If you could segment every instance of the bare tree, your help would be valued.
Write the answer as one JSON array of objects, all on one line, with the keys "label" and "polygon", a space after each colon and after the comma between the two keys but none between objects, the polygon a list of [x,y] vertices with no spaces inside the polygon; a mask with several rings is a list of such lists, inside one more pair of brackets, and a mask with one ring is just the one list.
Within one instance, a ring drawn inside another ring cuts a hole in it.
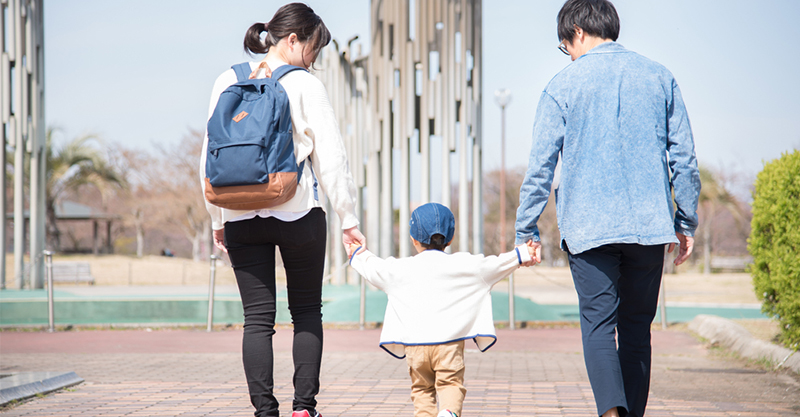
[{"label": "bare tree", "polygon": [[157,166],[159,162],[154,160],[146,151],[127,149],[117,145],[109,150],[111,163],[124,175],[126,180],[130,185],[127,189],[120,192],[110,205],[109,209],[122,217],[124,226],[134,228],[136,243],[136,256],[140,258],[144,256],[145,250],[145,238],[148,221],[153,214],[153,206],[154,195],[150,181],[153,167]]},{"label": "bare tree", "polygon": [[723,213],[729,214],[735,221],[737,228],[742,231],[742,240],[746,234],[741,228],[749,212],[727,188],[723,179],[723,175],[704,167],[699,167],[702,188],[699,200],[699,206],[700,228],[703,252],[704,274],[710,274],[713,248],[712,244],[714,235],[721,233],[716,226],[718,217]]},{"label": "bare tree", "polygon": [[196,261],[201,260],[203,254],[209,252],[208,244],[210,240],[211,220],[206,210],[198,175],[198,168],[203,140],[203,132],[190,129],[180,142],[171,146],[159,146],[162,156],[162,160],[158,167],[154,169],[150,181],[162,192],[161,220],[177,227],[192,244],[192,258]]}]

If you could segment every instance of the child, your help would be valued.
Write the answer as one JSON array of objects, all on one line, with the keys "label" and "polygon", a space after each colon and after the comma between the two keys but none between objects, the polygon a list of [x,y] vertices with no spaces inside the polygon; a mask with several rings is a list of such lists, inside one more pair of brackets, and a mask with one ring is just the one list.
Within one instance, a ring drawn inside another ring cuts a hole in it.
[{"label": "child", "polygon": [[387,293],[388,301],[379,346],[398,359],[406,358],[412,383],[411,395],[415,409],[415,417],[432,417],[437,415],[437,395],[440,411],[438,417],[460,416],[466,390],[463,385],[464,373],[464,340],[473,339],[481,351],[486,350],[496,342],[490,293],[491,287],[523,264],[531,263],[532,257],[528,247],[522,246],[498,256],[473,255],[465,252],[449,254],[442,251],[451,243],[454,233],[454,216],[448,208],[440,204],[428,203],[417,208],[412,214],[410,222],[410,236],[418,253],[415,257],[398,259],[391,257],[385,260],[356,245],[349,246],[351,265],[372,284]]}]

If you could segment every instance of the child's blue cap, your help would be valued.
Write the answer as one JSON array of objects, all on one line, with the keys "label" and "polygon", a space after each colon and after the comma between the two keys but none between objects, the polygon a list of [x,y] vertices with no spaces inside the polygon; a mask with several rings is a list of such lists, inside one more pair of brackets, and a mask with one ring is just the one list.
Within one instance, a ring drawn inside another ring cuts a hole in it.
[{"label": "child's blue cap", "polygon": [[430,244],[431,237],[436,234],[442,234],[445,238],[445,243],[449,243],[453,239],[455,222],[452,212],[446,207],[437,203],[427,203],[414,210],[409,221],[410,231],[411,237],[420,242],[426,244]]}]

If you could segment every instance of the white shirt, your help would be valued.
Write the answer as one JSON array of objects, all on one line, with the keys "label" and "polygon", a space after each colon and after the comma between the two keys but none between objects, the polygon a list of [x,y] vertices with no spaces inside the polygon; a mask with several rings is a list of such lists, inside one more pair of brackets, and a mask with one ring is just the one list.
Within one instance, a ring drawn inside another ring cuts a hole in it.
[{"label": "white shirt", "polygon": [[[217,230],[224,228],[224,222],[241,220],[257,217],[275,217],[284,221],[293,221],[302,217],[315,207],[325,208],[325,197],[329,199],[332,207],[341,218],[342,230],[359,225],[356,213],[356,188],[350,172],[345,149],[337,121],[324,86],[320,80],[306,71],[292,71],[279,80],[286,92],[290,103],[295,153],[298,164],[310,156],[311,164],[306,163],[295,194],[289,201],[266,210],[247,211],[223,209],[206,202],[206,207],[212,219],[212,229]],[[220,95],[227,87],[238,81],[233,69],[229,69],[218,77],[212,90],[209,108],[209,119],[213,113]],[[200,180],[205,193],[205,170],[208,141],[208,134],[206,130],[199,168]],[[312,165],[320,189],[315,197],[314,178],[311,170]],[[270,61],[270,67],[274,70],[283,63]],[[251,69],[258,69],[259,62],[250,62]],[[257,77],[264,78],[263,69]]]},{"label": "white shirt", "polygon": [[394,357],[404,358],[404,345],[431,345],[472,338],[483,352],[496,342],[490,291],[493,285],[506,277],[523,263],[531,259],[526,247],[522,246],[498,256],[473,255],[465,252],[450,254],[436,250],[427,250],[412,257],[398,259],[391,257],[384,260],[368,251],[360,252],[351,259],[351,265],[372,284],[387,293],[388,299],[379,345]]}]

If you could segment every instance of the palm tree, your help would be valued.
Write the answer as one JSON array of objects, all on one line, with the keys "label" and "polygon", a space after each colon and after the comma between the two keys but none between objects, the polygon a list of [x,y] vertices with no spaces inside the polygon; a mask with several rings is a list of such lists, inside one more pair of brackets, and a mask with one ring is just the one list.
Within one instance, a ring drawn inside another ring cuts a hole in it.
[{"label": "palm tree", "polygon": [[55,209],[60,197],[67,191],[73,191],[84,185],[94,185],[105,199],[114,188],[123,188],[127,185],[125,179],[110,165],[104,152],[97,145],[101,142],[93,135],[84,135],[76,138],[61,146],[55,147],[52,142],[54,128],[49,128],[46,135],[46,194],[45,198],[47,221],[47,233],[57,249],[60,245],[60,232],[57,225]]},{"label": "palm tree", "polygon": [[729,212],[737,222],[741,222],[744,216],[736,198],[717,180],[717,176],[711,171],[703,167],[699,167],[699,171],[702,187],[699,199],[699,204],[703,218],[701,222],[701,230],[703,241],[704,274],[711,274],[711,262],[713,223],[713,219],[720,211],[725,210]]}]

